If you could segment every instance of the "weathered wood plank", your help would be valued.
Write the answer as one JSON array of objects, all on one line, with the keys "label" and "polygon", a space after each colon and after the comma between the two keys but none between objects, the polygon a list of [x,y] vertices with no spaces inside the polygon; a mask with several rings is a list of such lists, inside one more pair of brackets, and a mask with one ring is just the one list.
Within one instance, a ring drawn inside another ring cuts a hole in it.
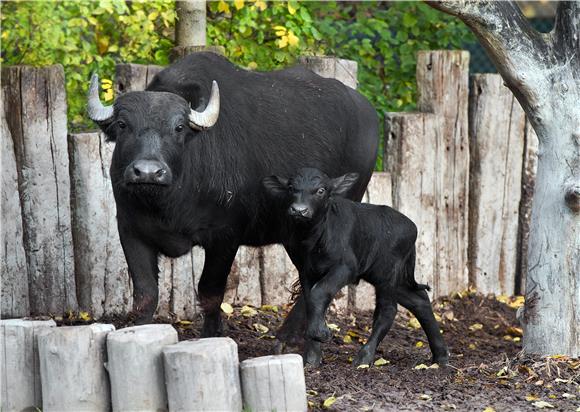
[{"label": "weathered wood plank", "polygon": [[289,303],[292,295],[292,286],[298,279],[298,272],[282,245],[278,244],[262,247],[262,259],[263,263],[260,275],[260,280],[262,292],[262,304],[271,305],[275,305]]},{"label": "weathered wood plank", "polygon": [[23,219],[24,247],[27,254],[27,269],[29,276],[30,310],[33,314],[61,313],[77,307],[70,211],[70,184],[67,145],[67,128],[64,77],[62,66],[57,65],[43,68],[22,66],[4,67],[2,72],[7,122],[14,142]]},{"label": "weathered wood plank", "polygon": [[438,125],[440,129],[439,138],[432,147],[436,155],[437,178],[436,182],[437,230],[436,268],[439,276],[434,279],[434,288],[437,295],[445,295],[457,290],[466,288],[468,283],[467,258],[468,228],[468,201],[469,155],[468,122],[468,81],[469,53],[464,51],[432,51],[418,53],[417,68],[418,99],[417,106],[420,111],[435,114],[440,118]]},{"label": "weathered wood plank", "polygon": [[42,411],[51,412],[101,411],[106,412],[110,410],[110,391],[107,373],[104,365],[107,358],[105,344],[108,333],[116,329],[113,325],[96,323],[91,325],[81,326],[73,326],[44,329],[38,336],[38,351],[39,355],[42,389]]},{"label": "weathered wood plank", "polygon": [[501,76],[495,74],[473,75],[471,80],[469,137],[470,141],[469,244],[469,260],[470,282],[479,292],[509,295],[514,294],[517,258],[518,234],[518,210],[520,205],[524,143],[525,114],[511,92],[504,86]]},{"label": "weathered wood plank", "polygon": [[167,346],[163,350],[164,370],[170,411],[240,411],[242,407],[241,391],[237,344],[231,338],[219,337],[185,341]]},{"label": "weathered wood plank", "polygon": [[228,278],[224,300],[236,304],[246,304],[258,307],[262,305],[260,280],[261,262],[261,248],[249,247],[243,246],[239,248]]},{"label": "weathered wood plank", "polygon": [[73,234],[75,253],[75,267],[80,307],[98,318],[105,314],[122,314],[131,310],[132,300],[131,284],[117,229],[116,210],[109,173],[109,169],[114,143],[106,142],[104,133],[77,133],[69,136],[69,149],[71,182]]},{"label": "weathered wood plank", "polygon": [[5,99],[3,95],[0,104],[0,135],[2,151],[1,158],[2,170],[1,191],[0,258],[0,317],[7,318],[25,316],[29,314],[29,301],[28,276],[24,246],[21,207],[18,188],[18,176],[13,142],[4,111],[4,103]]},{"label": "weathered wood plank", "polygon": [[335,79],[356,90],[358,84],[357,77],[358,67],[356,61],[341,59],[335,57],[325,56],[302,56],[299,60],[300,63],[319,75],[323,77]]},{"label": "weathered wood plank", "polygon": [[165,324],[157,324],[131,327],[111,332],[107,335],[107,352],[108,356],[107,369],[110,376],[112,411],[168,411],[167,393],[165,385],[162,351],[164,347],[177,343],[178,339],[177,333],[171,325]]},{"label": "weathered wood plank", "polygon": [[306,391],[302,357],[296,354],[285,354],[287,355],[267,356],[245,360],[240,365],[240,371],[245,409],[256,411],[307,411]]},{"label": "weathered wood plank", "polygon": [[[436,162],[434,148],[438,139],[439,130],[437,117],[433,114],[421,113],[386,113],[385,118],[385,165],[392,176],[393,194],[393,207],[406,215],[416,224],[418,231],[418,236],[416,244],[416,262],[415,277],[421,283],[426,283],[433,286],[440,284],[436,279],[439,275],[435,265],[437,246],[436,230],[437,226],[436,183]],[[437,296],[441,292],[437,289],[433,291]]]},{"label": "weathered wood plank", "polygon": [[56,323],[52,320],[44,321],[33,321],[21,319],[0,320],[0,323],[0,370],[0,384],[1,388],[0,397],[0,410],[5,411],[20,411],[41,409],[42,403],[41,378],[37,342],[37,336],[46,328],[56,327]]},{"label": "weathered wood plank", "polygon": [[[379,205],[385,205],[392,206],[392,182],[390,174],[386,172],[375,172],[371,177],[367,189],[361,202]],[[349,292],[349,307],[361,310],[375,310],[375,290],[373,286],[365,281],[361,281],[358,285],[351,285]]]}]

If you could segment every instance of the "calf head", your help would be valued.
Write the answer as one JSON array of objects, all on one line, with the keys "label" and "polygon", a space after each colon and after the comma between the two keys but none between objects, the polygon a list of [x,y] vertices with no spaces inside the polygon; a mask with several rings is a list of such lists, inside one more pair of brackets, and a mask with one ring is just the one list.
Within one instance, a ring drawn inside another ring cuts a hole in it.
[{"label": "calf head", "polygon": [[346,194],[358,178],[358,174],[354,173],[349,173],[333,179],[329,177],[320,170],[313,168],[302,168],[295,175],[289,178],[284,178],[277,176],[271,176],[264,178],[262,183],[269,193],[283,200],[285,207],[287,207],[287,214],[296,221],[303,222],[314,221],[325,213],[328,208],[330,200],[333,196],[341,196]]},{"label": "calf head", "polygon": [[97,75],[92,76],[87,108],[90,118],[98,123],[107,136],[108,140],[116,142],[111,168],[111,176],[114,187],[118,190],[122,190],[151,197],[162,195],[165,188],[170,187],[182,170],[184,147],[187,141],[195,137],[195,134],[216,124],[219,113],[219,90],[214,80],[209,102],[203,111],[193,111],[185,99],[173,93],[145,91],[139,92],[131,92],[121,95],[112,106],[106,107],[100,102],[98,91],[99,81]]}]

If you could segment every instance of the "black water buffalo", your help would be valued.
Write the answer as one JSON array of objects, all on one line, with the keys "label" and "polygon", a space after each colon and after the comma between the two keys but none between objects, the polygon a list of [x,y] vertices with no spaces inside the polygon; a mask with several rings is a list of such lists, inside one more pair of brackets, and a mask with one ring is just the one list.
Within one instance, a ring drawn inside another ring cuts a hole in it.
[{"label": "black water buffalo", "polygon": [[[271,208],[261,182],[264,177],[274,174],[288,175],[307,165],[314,165],[336,176],[354,170],[361,176],[346,196],[360,201],[373,171],[378,145],[378,122],[375,110],[363,96],[335,80],[325,79],[302,67],[272,72],[250,72],[235,66],[222,57],[211,53],[197,53],[185,57],[157,74],[145,91],[127,93],[118,97],[113,106],[105,107],[98,98],[98,78],[93,76],[88,101],[88,113],[112,141],[116,142],[110,172],[116,202],[119,234],[134,286],[134,307],[138,323],[150,322],[158,301],[158,254],[176,257],[188,253],[195,244],[205,248],[205,264],[198,287],[198,295],[205,315],[202,336],[215,336],[221,333],[220,306],[230,268],[240,244],[256,246],[282,242],[286,237],[278,216]],[[280,333],[280,340],[303,334],[300,329],[304,323],[303,301],[299,300]]]},{"label": "black water buffalo", "polygon": [[[293,223],[287,243],[296,259],[307,311],[306,338],[318,342],[328,341],[332,335],[325,322],[327,308],[338,291],[348,284],[357,283],[362,278],[375,286],[376,304],[371,336],[360,350],[353,364],[371,364],[374,359],[376,348],[391,327],[397,311],[397,302],[409,309],[418,319],[427,336],[435,363],[446,364],[448,360],[448,351],[433,313],[426,290],[429,286],[418,284],[415,280],[415,244],[418,229],[410,219],[390,207],[358,203],[343,197],[356,183],[359,177],[355,172],[332,179],[318,169],[304,167],[289,179],[276,176],[267,177],[262,181],[267,190],[282,202],[281,214],[287,214]],[[311,342],[305,353],[305,361],[317,365],[320,361],[320,348]]]}]

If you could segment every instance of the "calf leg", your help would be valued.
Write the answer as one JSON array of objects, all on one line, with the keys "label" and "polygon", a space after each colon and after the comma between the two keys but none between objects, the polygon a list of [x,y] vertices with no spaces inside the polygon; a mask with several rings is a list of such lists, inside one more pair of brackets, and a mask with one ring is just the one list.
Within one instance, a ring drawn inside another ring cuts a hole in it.
[{"label": "calf leg", "polygon": [[132,236],[119,225],[119,231],[121,243],[124,251],[133,285],[133,313],[136,317],[135,324],[142,324],[151,323],[158,303],[158,252],[149,245]]},{"label": "calf leg", "polygon": [[345,265],[341,265],[332,269],[308,291],[304,286],[307,314],[306,338],[322,342],[330,340],[332,334],[326,324],[325,319],[326,312],[333,298],[340,289],[353,281],[353,272]]},{"label": "calf leg", "polygon": [[370,365],[374,360],[376,349],[392,326],[395,317],[397,312],[397,303],[386,289],[382,288],[377,288],[376,293],[376,306],[373,318],[372,332],[366,344],[361,347],[353,363],[356,366],[364,364]]},{"label": "calf leg", "polygon": [[401,286],[397,291],[397,301],[406,308],[417,318],[427,337],[433,357],[433,362],[442,366],[447,364],[449,359],[449,352],[441,334],[439,326],[434,316],[431,304],[426,290],[413,290],[406,286]]},{"label": "calf leg", "polygon": [[223,333],[220,306],[223,300],[228,276],[237,251],[237,246],[227,245],[216,245],[205,249],[205,261],[203,271],[198,286],[198,295],[204,314],[204,320],[201,337],[210,337],[219,336]]}]

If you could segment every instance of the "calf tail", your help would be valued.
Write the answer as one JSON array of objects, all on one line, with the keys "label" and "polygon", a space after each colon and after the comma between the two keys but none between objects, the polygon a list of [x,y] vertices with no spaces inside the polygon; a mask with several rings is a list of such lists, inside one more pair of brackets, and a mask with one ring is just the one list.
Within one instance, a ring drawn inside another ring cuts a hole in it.
[{"label": "calf tail", "polygon": [[410,288],[414,290],[425,290],[430,291],[431,289],[428,284],[421,284],[416,282],[415,276],[415,272],[416,250],[414,245],[406,260],[404,266],[404,271],[405,281]]}]

